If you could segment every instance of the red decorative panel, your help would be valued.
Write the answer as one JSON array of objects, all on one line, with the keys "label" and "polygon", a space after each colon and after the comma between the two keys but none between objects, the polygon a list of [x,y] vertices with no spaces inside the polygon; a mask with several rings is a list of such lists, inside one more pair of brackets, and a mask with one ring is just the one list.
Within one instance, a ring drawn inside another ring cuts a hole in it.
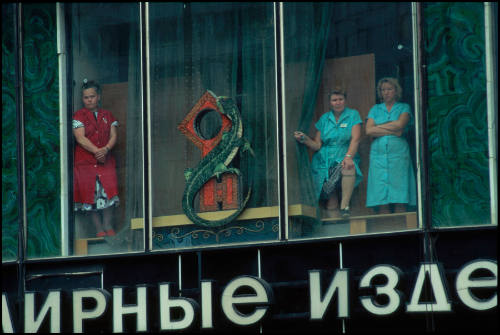
[{"label": "red decorative panel", "polygon": [[[199,100],[178,126],[178,129],[200,149],[202,158],[204,157],[220,143],[223,132],[231,127],[231,122],[219,109],[217,105],[216,98],[211,92],[207,91]],[[239,205],[238,194],[238,179],[236,175],[232,174],[223,174],[221,177],[221,182],[217,183],[216,178],[212,178],[204,185],[200,191],[200,212],[233,209],[237,209]],[[218,112],[221,117],[222,123],[220,131],[211,139],[204,139],[197,133],[195,123],[198,116],[209,109]]]}]

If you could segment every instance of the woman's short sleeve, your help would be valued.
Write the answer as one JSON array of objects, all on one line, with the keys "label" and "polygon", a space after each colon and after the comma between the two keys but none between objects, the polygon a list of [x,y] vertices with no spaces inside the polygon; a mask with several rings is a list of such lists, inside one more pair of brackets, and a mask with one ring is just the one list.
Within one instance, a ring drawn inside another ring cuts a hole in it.
[{"label": "woman's short sleeve", "polygon": [[352,118],[352,125],[356,125],[357,124],[362,123],[362,122],[359,112],[357,110],[353,110],[354,112]]},{"label": "woman's short sleeve", "polygon": [[84,127],[84,125],[81,121],[73,119],[72,122],[72,128],[74,129]]},{"label": "woman's short sleeve", "polygon": [[410,104],[402,103],[402,110],[400,114],[400,115],[404,113],[408,113],[410,118],[408,123],[407,126],[409,126],[413,125],[414,121],[414,118],[409,105]]},{"label": "woman's short sleeve", "polygon": [[376,107],[378,105],[374,105],[370,110],[366,118],[367,119],[371,118],[374,119],[375,119]]},{"label": "woman's short sleeve", "polygon": [[324,113],[316,123],[315,126],[317,130],[321,132],[324,127],[324,125],[326,118],[325,116],[327,115],[325,112],[325,115]]},{"label": "woman's short sleeve", "polygon": [[410,118],[412,116],[411,109],[410,111],[410,106],[408,104],[404,103],[402,105],[402,109],[403,109],[401,113],[402,114],[406,112],[406,113],[410,114]]},{"label": "woman's short sleeve", "polygon": [[84,127],[85,117],[82,110],[79,110],[75,112],[72,118],[72,128],[74,129],[82,127]]}]

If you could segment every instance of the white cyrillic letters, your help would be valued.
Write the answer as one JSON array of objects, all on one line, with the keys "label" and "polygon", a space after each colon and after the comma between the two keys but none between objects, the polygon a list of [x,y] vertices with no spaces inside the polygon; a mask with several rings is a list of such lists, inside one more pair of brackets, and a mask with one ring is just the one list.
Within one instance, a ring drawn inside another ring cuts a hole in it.
[{"label": "white cyrillic letters", "polygon": [[348,285],[348,269],[341,269],[337,270],[327,291],[323,300],[321,298],[320,270],[313,270],[309,271],[310,301],[311,320],[322,320],[325,312],[335,292],[338,288],[338,312],[337,317],[342,318],[349,316]]},{"label": "white cyrillic letters", "polygon": [[13,333],[14,329],[12,319],[8,302],[6,294],[2,293],[2,329],[3,333]]},{"label": "white cyrillic letters", "polygon": [[398,284],[401,271],[396,267],[388,265],[379,265],[369,270],[362,278],[359,285],[360,289],[370,287],[372,278],[378,275],[382,275],[387,278],[387,282],[384,286],[376,285],[376,295],[386,295],[390,301],[385,305],[379,305],[373,297],[367,296],[360,297],[361,303],[368,312],[377,315],[388,315],[393,313],[400,307],[403,294],[395,288]]},{"label": "white cyrillic letters", "polygon": [[60,311],[60,305],[61,291],[50,291],[44,303],[38,316],[35,318],[35,292],[26,292],[25,297],[25,323],[24,331],[27,333],[32,333],[37,332],[44,319],[50,310],[50,332],[55,333],[59,333],[60,331],[61,316]]},{"label": "white cyrillic letters", "polygon": [[213,328],[212,311],[212,306],[213,302],[212,295],[212,281],[202,281],[201,284],[201,327],[205,329],[209,329]]},{"label": "white cyrillic letters", "polygon": [[[193,300],[188,298],[170,298],[170,284],[164,283],[159,285],[160,305],[160,331],[169,330],[183,330],[189,328],[192,324],[195,318],[195,312],[199,307],[197,303]],[[171,320],[171,308],[182,308],[184,316],[178,320]]]},{"label": "white cyrillic letters", "polygon": [[[99,289],[81,289],[73,291],[73,333],[83,333],[83,319],[95,319],[101,316],[105,312],[107,305],[107,301],[109,297],[109,293],[103,290]],[[94,299],[96,303],[95,309],[87,310],[83,310],[83,299]]]},{"label": "white cyrillic letters", "polygon": [[[200,329],[214,329],[214,323],[214,281],[202,280],[200,284],[200,305],[192,299],[181,297],[170,297],[171,287],[169,283],[160,283],[158,288],[159,306],[159,331],[179,331],[186,330],[194,324],[200,311]],[[222,312],[228,320],[239,326],[250,326],[258,323],[265,317],[274,299],[271,287],[265,280],[252,276],[240,276],[229,282],[222,292],[221,301]],[[368,313],[378,316],[387,316],[399,311],[404,300],[404,294],[397,289],[402,276],[401,270],[394,266],[384,264],[374,266],[362,275],[359,284],[360,303]],[[463,304],[474,311],[486,311],[497,307],[498,268],[496,260],[477,259],[466,264],[458,271],[455,284],[458,297]],[[406,312],[413,313],[452,312],[451,302],[448,298],[447,281],[440,263],[421,263],[409,300],[406,304]],[[337,318],[350,318],[349,283],[349,269],[337,269],[326,290],[322,290],[321,272],[317,270],[309,270],[309,283],[310,317],[311,321],[322,321],[336,294]],[[61,291],[52,290],[48,292],[44,301],[39,301],[36,305],[35,300],[42,300],[36,292],[26,292],[24,298],[24,319],[21,315],[21,324],[24,320],[24,332],[29,333],[49,329],[50,332],[61,333],[61,307],[70,312],[66,302],[62,302]],[[110,303],[111,295],[104,289],[73,289],[72,300],[73,333],[84,333],[84,321],[103,317]],[[147,297],[147,285],[137,285],[137,304],[124,304],[124,287],[113,287],[112,317],[113,332],[123,332],[124,315],[136,314],[136,332],[148,332]],[[2,292],[2,332],[11,334],[23,325],[16,325],[16,310],[10,309],[7,293]],[[379,276],[384,276],[387,280],[377,281]],[[295,304],[304,302],[291,300]]]},{"label": "white cyrillic letters", "polygon": [[[242,276],[231,281],[224,289],[221,300],[223,310],[227,318],[232,322],[238,325],[245,326],[254,324],[261,320],[266,313],[268,309],[270,301],[272,298],[272,291],[269,285],[264,281],[256,277],[250,276]],[[254,312],[246,315],[236,309],[235,305],[244,305],[255,304],[256,306]],[[251,288],[255,294],[242,295],[238,296],[233,295],[239,288],[245,286]]]},{"label": "white cyrillic letters", "polygon": [[[447,312],[451,311],[451,305],[448,300],[445,283],[439,267],[434,263],[423,263],[420,267],[415,286],[412,293],[410,302],[407,306],[407,312]],[[433,303],[419,303],[426,275],[429,275],[431,287],[436,301]]]},{"label": "white cyrillic letters", "polygon": [[[456,285],[457,293],[461,301],[467,306],[472,309],[481,311],[490,309],[497,306],[497,295],[496,291],[490,299],[480,299],[473,295],[473,293],[469,290],[472,288],[497,288],[497,275],[498,267],[496,262],[485,260],[476,260],[463,267],[459,272],[456,279]],[[487,278],[471,278],[472,273],[480,269],[484,269],[490,271],[494,276]]]},{"label": "white cyrillic letters", "polygon": [[123,287],[113,287],[113,332],[118,333],[123,332],[123,314],[137,314],[136,322],[137,326],[136,327],[137,332],[143,331],[147,331],[147,309],[146,296],[147,288],[144,286],[137,286],[137,305],[123,305]]}]

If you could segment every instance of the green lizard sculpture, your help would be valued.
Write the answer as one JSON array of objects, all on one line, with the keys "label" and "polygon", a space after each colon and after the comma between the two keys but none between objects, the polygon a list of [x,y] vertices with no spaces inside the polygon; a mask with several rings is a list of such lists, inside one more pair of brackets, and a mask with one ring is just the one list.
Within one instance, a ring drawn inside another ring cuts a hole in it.
[{"label": "green lizard sculpture", "polygon": [[220,143],[203,158],[195,169],[186,169],[185,174],[186,184],[182,200],[182,206],[183,210],[187,216],[193,223],[205,226],[214,227],[224,226],[234,220],[244,209],[250,197],[251,191],[251,186],[241,206],[234,213],[227,217],[219,220],[206,220],[197,215],[194,209],[193,204],[196,195],[208,180],[215,177],[219,180],[223,173],[234,173],[240,176],[241,172],[236,168],[227,168],[241,147],[241,152],[248,150],[253,155],[253,151],[250,146],[249,142],[242,137],[243,131],[241,118],[234,102],[229,97],[217,97],[213,92],[207,91],[216,98],[217,105],[220,111],[230,119],[232,125],[229,130],[223,132]]}]

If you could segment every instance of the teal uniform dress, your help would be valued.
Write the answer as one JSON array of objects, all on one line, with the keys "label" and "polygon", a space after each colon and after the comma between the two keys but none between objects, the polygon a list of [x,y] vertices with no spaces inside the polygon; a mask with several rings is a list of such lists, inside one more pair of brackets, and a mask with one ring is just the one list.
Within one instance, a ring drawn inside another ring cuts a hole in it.
[{"label": "teal uniform dress", "polygon": [[404,131],[402,136],[388,135],[374,138],[370,151],[370,161],[368,174],[367,195],[366,206],[371,207],[393,203],[403,203],[412,206],[416,206],[416,182],[410,154],[409,146],[404,136],[408,129],[413,123],[413,117],[410,111],[409,105],[405,103],[396,102],[389,113],[384,103],[378,104],[372,107],[366,119],[373,118],[375,125],[380,125],[392,121],[397,121],[401,114],[406,113],[410,114],[410,119]]},{"label": "teal uniform dress", "polygon": [[[331,165],[342,162],[346,154],[350,144],[351,138],[351,130],[354,125],[362,123],[362,121],[357,110],[351,109],[346,107],[340,116],[338,123],[332,110],[322,115],[315,125],[316,129],[320,132],[322,144],[320,150],[316,151],[312,158],[311,166],[314,186],[315,184],[316,198],[319,200],[323,184],[328,177],[328,170]],[[356,171],[356,177],[355,186],[357,186],[363,177],[362,173],[359,167],[360,159],[358,152],[353,158]]]}]

